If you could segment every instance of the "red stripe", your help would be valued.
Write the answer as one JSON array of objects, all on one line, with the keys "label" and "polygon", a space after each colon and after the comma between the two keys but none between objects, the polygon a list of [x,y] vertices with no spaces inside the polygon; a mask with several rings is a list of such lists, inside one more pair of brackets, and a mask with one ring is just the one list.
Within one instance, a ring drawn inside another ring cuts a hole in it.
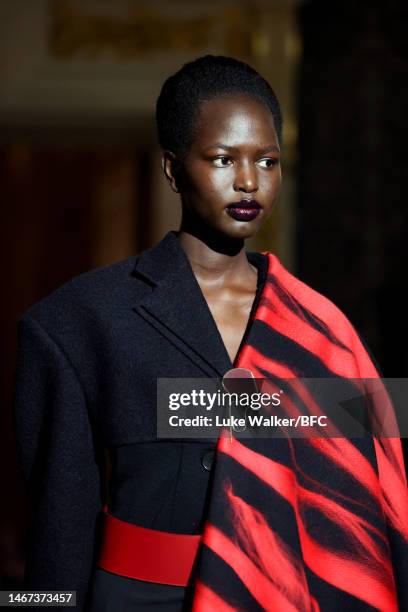
[{"label": "red stripe", "polygon": [[265,321],[269,321],[272,328],[287,337],[323,362],[327,368],[340,376],[358,377],[358,372],[354,356],[347,350],[330,341],[323,333],[315,329],[309,324],[298,318],[296,314],[280,301],[276,293],[273,292],[273,288],[269,288],[266,292],[266,297],[260,305],[258,314],[256,318]]},{"label": "red stripe", "polygon": [[[282,265],[276,256],[268,252],[269,262],[269,273],[276,276],[281,284],[293,295],[298,302],[320,318],[343,344],[349,346],[354,355],[357,366],[357,372],[347,371],[343,375],[347,378],[378,379],[379,374],[351,324],[342,312],[332,302],[292,275]],[[399,435],[390,439],[389,449],[398,466],[405,483],[406,481],[403,455]],[[259,309],[255,318],[262,320],[273,328],[274,318]],[[272,288],[265,296],[273,294]],[[284,306],[279,300],[279,309]],[[393,406],[389,402],[390,414]],[[384,389],[383,401],[387,396]],[[284,335],[289,335],[283,330]]]},{"label": "red stripe", "polygon": [[192,609],[192,612],[214,612],[215,610],[221,612],[238,612],[238,608],[232,607],[212,590],[202,582],[198,580],[195,587],[195,596]]},{"label": "red stripe", "polygon": [[[408,509],[408,494],[401,444],[399,438],[382,438],[381,443],[374,437],[373,441],[378,465],[378,475],[364,455],[346,438],[324,438],[310,437],[309,443],[343,469],[352,477],[363,485],[378,500],[379,506],[386,515],[391,524],[408,541],[408,527],[407,523]],[[240,359],[237,367],[247,367],[252,370],[255,376],[261,377],[262,373],[255,367],[254,363],[261,363],[262,369],[277,377],[289,379],[294,377],[293,371],[289,368],[270,358],[266,358],[253,347],[247,347],[246,356],[248,362]],[[317,414],[321,413],[316,403],[303,392],[303,399],[306,404],[312,405],[311,414]],[[293,383],[300,395],[302,388],[301,383],[297,381]],[[384,409],[391,418],[393,410],[390,404]],[[265,380],[261,388],[266,392],[267,384],[272,385],[272,382]],[[288,409],[295,408],[287,398],[285,404]],[[349,381],[358,385],[359,379]],[[393,419],[391,426],[395,431],[396,427]],[[362,385],[367,381],[360,381]],[[379,396],[381,401],[384,396]],[[388,397],[384,398],[389,401]]]},{"label": "red stripe", "polygon": [[[370,546],[367,550],[367,533],[362,540],[362,525],[367,526],[367,522],[347,511],[337,503],[306,490],[297,483],[294,473],[288,468],[249,449],[234,438],[233,443],[226,443],[224,439],[219,441],[220,449],[253,473],[285,498],[291,505],[296,515],[300,541],[305,562],[316,574],[334,586],[341,589],[382,610],[397,610],[396,603],[395,588],[391,563],[386,553],[377,551],[373,556],[373,551],[377,545],[374,539],[370,540]],[[360,549],[356,554],[358,561],[343,556],[347,553],[338,553],[326,549],[312,539],[306,531],[300,507],[305,499],[311,500],[313,497],[316,501],[316,507],[323,512],[330,507],[330,519],[334,519],[338,513],[337,524],[343,525],[346,532],[352,532],[354,537],[359,536],[355,543]],[[370,524],[369,529],[375,530]]]},{"label": "red stripe", "polygon": [[271,529],[262,513],[253,507],[238,496],[234,494],[231,483],[226,483],[224,487],[226,496],[232,512],[233,533],[235,542],[243,551],[263,572],[298,610],[308,610],[310,601],[310,597],[302,559],[292,551],[290,547]]},{"label": "red stripe", "polygon": [[[406,521],[408,503],[402,449],[398,438],[373,440],[378,466],[378,475],[367,459],[347,439],[309,438],[311,446],[363,485],[371,497],[364,501],[343,495],[302,472],[303,477],[316,488],[320,486],[320,492],[312,491],[298,484],[295,472],[283,465],[249,449],[234,439],[219,437],[218,450],[230,456],[272,488],[290,504],[294,512],[304,561],[315,574],[335,587],[351,594],[377,609],[392,612],[397,609],[394,579],[385,522],[383,531],[326,495],[332,495],[377,512],[377,519],[386,518],[404,537],[408,537]],[[268,253],[268,275],[254,319],[260,320],[315,356],[331,371],[347,379],[378,378],[378,373],[349,321],[334,304],[290,274],[273,254]],[[316,612],[320,609],[316,598],[308,596],[301,562],[267,523],[263,515],[233,493],[229,485],[224,491],[230,504],[236,541],[232,541],[215,526],[207,523],[204,532],[204,542],[230,566],[265,610],[311,609]],[[279,378],[295,379],[305,374],[264,355],[246,343],[240,351],[237,366],[251,369],[256,377],[262,376],[261,370]],[[310,508],[321,513],[346,540],[346,549],[339,551],[326,548],[312,538],[307,529],[307,516]],[[309,324],[299,306],[303,306],[326,325],[331,336],[349,349],[345,349]],[[315,414],[321,410],[302,384],[293,382],[294,388],[305,406]],[[384,389],[373,405],[373,416],[380,416],[384,406],[393,415],[392,406]],[[285,569],[286,582],[283,589],[273,583],[276,570],[275,560]],[[279,298],[270,277],[275,277],[292,303],[292,308]],[[292,441],[288,440],[295,470],[301,474]],[[367,393],[366,381],[354,382],[363,393]],[[289,412],[298,411],[295,401],[285,407]],[[301,585],[302,604],[293,597]],[[397,423],[391,419],[392,428]],[[222,460],[217,469],[222,469]]]},{"label": "red stripe", "polygon": [[216,527],[208,522],[203,535],[203,542],[207,546],[233,569],[241,581],[248,589],[259,604],[266,610],[278,610],[281,612],[298,612],[298,608],[291,604],[285,596],[276,585],[269,580],[265,575],[243,552],[239,547]]},{"label": "red stripe", "polygon": [[351,348],[350,343],[350,330],[352,326],[341,310],[332,302],[327,298],[313,289],[291,274],[281,263],[275,255],[268,253],[269,261],[269,273],[276,277],[279,281],[300,304],[315,315],[327,325],[333,335],[343,344]]},{"label": "red stripe", "polygon": [[[377,475],[370,463],[356,448],[351,442],[345,438],[323,438],[311,437],[308,441],[315,448],[329,458],[336,464],[340,466],[351,476],[369,490],[374,497],[379,498],[381,490]],[[268,371],[271,375],[288,380],[295,377],[293,370],[275,360],[265,357],[260,353],[254,347],[247,345],[245,353],[245,359],[239,360],[237,367],[244,367],[243,364],[250,369],[251,369],[255,377],[262,377],[262,373],[254,364],[261,364],[262,369]],[[313,402],[313,407],[312,414],[322,413],[316,403],[311,398],[307,401]],[[274,385],[271,381],[264,379],[262,383],[262,390],[267,391],[268,385]],[[287,398],[285,402],[285,407],[291,408],[291,402]],[[298,383],[296,389],[301,389]]]},{"label": "red stripe", "polygon": [[237,361],[236,367],[246,367],[252,371],[255,377],[262,377],[261,369],[283,379],[295,378],[297,374],[294,370],[285,364],[271,358],[265,356],[253,346],[246,344],[240,352],[239,358]]},{"label": "red stripe", "polygon": [[[401,477],[399,469],[397,471],[395,467],[391,462],[389,457],[390,453],[385,453],[383,448],[378,440],[374,440],[381,483],[384,492],[383,497],[383,507],[385,513],[396,530],[408,541],[408,490],[404,481]],[[387,445],[398,440],[384,439],[380,442]]]}]

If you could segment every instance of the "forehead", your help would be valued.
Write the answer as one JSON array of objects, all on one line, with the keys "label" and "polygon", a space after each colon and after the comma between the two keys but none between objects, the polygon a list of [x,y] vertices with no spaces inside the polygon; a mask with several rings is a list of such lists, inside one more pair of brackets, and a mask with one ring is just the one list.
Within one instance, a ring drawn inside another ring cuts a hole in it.
[{"label": "forehead", "polygon": [[227,145],[232,146],[244,145],[256,141],[257,146],[268,146],[278,142],[272,113],[265,104],[253,97],[246,95],[238,94],[225,97],[219,97],[201,103],[194,121],[194,144],[201,146],[214,142],[222,142]]}]

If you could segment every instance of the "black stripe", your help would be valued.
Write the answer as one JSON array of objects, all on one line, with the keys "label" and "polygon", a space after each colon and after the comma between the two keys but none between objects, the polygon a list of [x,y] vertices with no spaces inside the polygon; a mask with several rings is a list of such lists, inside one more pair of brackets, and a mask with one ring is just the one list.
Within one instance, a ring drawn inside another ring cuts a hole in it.
[{"label": "black stripe", "polygon": [[379,610],[357,598],[331,585],[312,572],[309,568],[305,567],[309,588],[311,593],[317,599],[319,606],[321,612],[343,612],[346,610],[349,612],[379,612]]},{"label": "black stripe", "polygon": [[[210,509],[209,520],[219,528],[233,540],[236,536],[235,529],[232,518],[233,516],[229,501],[224,493],[224,486],[232,482],[232,493],[240,498],[246,503],[262,514],[271,530],[279,536],[293,551],[299,553],[301,558],[300,545],[297,529],[293,529],[293,525],[296,525],[296,517],[291,504],[274,489],[249,470],[244,467],[233,458],[223,454],[222,461],[217,467],[215,473],[214,488],[223,492],[220,503]],[[259,440],[255,442],[259,453],[259,443],[272,443],[273,448],[263,454],[282,464],[286,468],[290,466],[290,457],[287,440],[282,439],[268,440]]]},{"label": "black stripe", "polygon": [[[322,360],[308,351],[299,344],[280,333],[264,322],[260,320],[255,320],[253,325],[248,343],[265,356],[278,361],[285,366],[289,366],[295,373],[297,377],[324,378],[340,378],[326,366]],[[265,378],[269,374],[265,371]]]},{"label": "black stripe", "polygon": [[[211,576],[211,582],[206,585],[227,603],[239,612],[264,612],[264,610],[257,602],[231,567],[226,563],[208,547],[204,545],[203,548],[200,566],[200,575],[207,575]],[[202,583],[206,584],[204,578]]]},{"label": "black stripe", "polygon": [[279,299],[293,312],[316,330],[323,334],[331,342],[341,348],[346,350],[351,353],[353,352],[336,337],[332,331],[325,322],[294,298],[278,280],[275,276],[269,275],[268,279],[274,286]]}]

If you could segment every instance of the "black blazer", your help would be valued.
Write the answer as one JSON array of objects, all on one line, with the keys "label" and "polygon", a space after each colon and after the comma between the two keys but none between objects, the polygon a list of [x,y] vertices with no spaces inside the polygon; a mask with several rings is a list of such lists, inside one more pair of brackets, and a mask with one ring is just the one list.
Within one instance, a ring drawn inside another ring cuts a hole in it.
[{"label": "black blazer", "polygon": [[[33,498],[33,519],[27,565],[27,586],[38,589],[77,590],[79,607],[82,606],[97,552],[96,539],[98,517],[103,503],[102,479],[103,449],[111,446],[156,440],[156,381],[158,377],[220,377],[233,365],[187,258],[174,232],[169,232],[154,248],[110,266],[91,271],[74,278],[28,310],[19,322],[19,347],[15,391],[15,423],[22,468]],[[248,259],[259,264],[260,253],[247,253]]]}]

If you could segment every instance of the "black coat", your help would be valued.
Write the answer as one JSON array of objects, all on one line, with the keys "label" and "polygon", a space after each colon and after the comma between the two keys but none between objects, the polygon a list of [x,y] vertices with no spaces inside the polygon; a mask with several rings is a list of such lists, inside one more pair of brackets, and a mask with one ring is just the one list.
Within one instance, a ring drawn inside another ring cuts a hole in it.
[{"label": "black coat", "polygon": [[[154,248],[110,266],[91,271],[74,278],[28,310],[19,323],[19,346],[15,393],[15,423],[23,472],[33,498],[33,519],[27,565],[27,586],[36,589],[77,590],[79,603],[83,602],[97,553],[96,539],[98,518],[103,502],[102,468],[104,447],[156,439],[156,380],[160,377],[219,377],[231,368],[232,364],[215,323],[186,256],[175,234],[170,232]],[[249,260],[260,255],[248,253]]]}]

